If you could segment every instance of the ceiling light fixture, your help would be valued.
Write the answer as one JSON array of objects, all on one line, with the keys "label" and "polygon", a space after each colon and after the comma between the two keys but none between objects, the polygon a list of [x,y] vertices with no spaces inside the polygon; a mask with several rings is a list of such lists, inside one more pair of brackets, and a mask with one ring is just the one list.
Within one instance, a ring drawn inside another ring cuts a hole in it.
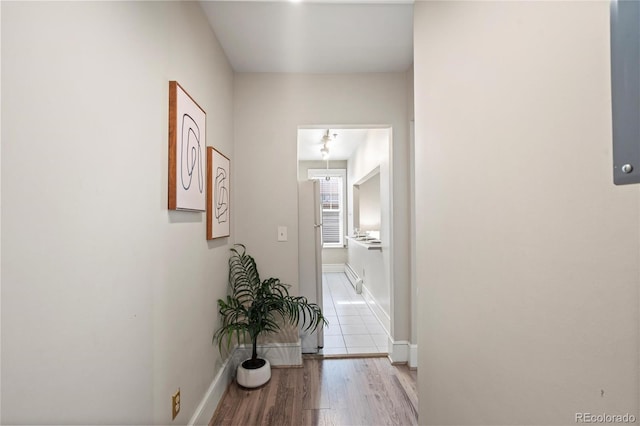
[{"label": "ceiling light fixture", "polygon": [[[327,129],[325,134],[323,136],[321,141],[323,145],[323,146],[320,150],[321,155],[323,160],[328,160],[329,158],[330,153],[329,148],[329,143],[333,140],[330,135],[330,129]],[[334,134],[334,140],[337,135],[338,134]]]},{"label": "ceiling light fixture", "polygon": [[322,158],[322,160],[328,160],[329,156],[329,150],[327,146],[326,147],[326,143],[321,150],[320,150]]},{"label": "ceiling light fixture", "polygon": [[332,141],[330,134],[330,129],[327,129],[325,134],[323,136],[321,141],[326,145]]}]

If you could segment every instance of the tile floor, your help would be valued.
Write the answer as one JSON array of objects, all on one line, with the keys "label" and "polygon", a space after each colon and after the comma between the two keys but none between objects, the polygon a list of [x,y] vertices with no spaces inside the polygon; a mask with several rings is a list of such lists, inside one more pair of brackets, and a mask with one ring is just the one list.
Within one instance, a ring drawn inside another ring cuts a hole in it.
[{"label": "tile floor", "polygon": [[388,336],[381,324],[373,314],[361,295],[357,294],[355,290],[344,273],[323,273],[323,312],[329,323],[324,330],[324,347],[321,353],[327,355],[374,354],[388,354]]}]

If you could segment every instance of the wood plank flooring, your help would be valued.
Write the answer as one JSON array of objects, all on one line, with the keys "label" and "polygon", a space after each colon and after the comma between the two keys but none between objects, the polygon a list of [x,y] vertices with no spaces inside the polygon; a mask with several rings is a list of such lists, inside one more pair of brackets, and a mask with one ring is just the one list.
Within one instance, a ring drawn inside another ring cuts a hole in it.
[{"label": "wood plank flooring", "polygon": [[256,425],[330,425],[337,426],[376,425],[417,425],[417,406],[416,373],[405,366],[393,366],[386,357],[330,359],[304,357],[303,368],[273,368],[271,381],[260,388],[252,390],[243,389],[234,382],[229,387],[209,425],[251,426]]}]

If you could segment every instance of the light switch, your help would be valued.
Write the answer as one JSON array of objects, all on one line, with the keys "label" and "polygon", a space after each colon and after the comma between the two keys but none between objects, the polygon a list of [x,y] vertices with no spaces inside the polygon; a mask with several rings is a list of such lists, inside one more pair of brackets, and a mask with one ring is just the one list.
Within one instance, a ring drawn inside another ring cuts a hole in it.
[{"label": "light switch", "polygon": [[279,242],[283,242],[288,240],[287,233],[287,227],[285,226],[278,226],[278,240]]}]

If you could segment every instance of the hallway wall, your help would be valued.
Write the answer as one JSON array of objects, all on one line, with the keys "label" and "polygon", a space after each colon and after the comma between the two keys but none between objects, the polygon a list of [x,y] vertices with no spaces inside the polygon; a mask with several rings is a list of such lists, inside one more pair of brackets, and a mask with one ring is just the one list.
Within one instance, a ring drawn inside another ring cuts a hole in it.
[{"label": "hallway wall", "polygon": [[228,246],[233,240],[205,241],[205,214],[167,211],[168,80],[177,79],[207,112],[207,144],[216,146],[233,160],[232,95],[234,75],[197,2],[2,2],[2,295],[2,364],[1,368],[2,424],[171,424],[170,397],[180,386],[183,406],[174,424],[186,424],[221,365],[220,356],[211,339],[217,319],[216,299],[226,294]]},{"label": "hallway wall", "polygon": [[[402,308],[395,311],[395,339],[408,340],[410,331],[409,293],[408,174],[408,138],[406,73],[325,75],[321,74],[240,74],[235,77],[235,189],[236,220],[235,227],[237,241],[245,243],[258,262],[262,275],[278,277],[297,288],[298,273],[297,228],[297,126],[327,125],[333,128],[344,125],[359,126],[376,124],[393,126],[393,169],[395,174],[392,219],[395,227],[394,300]],[[288,242],[277,242],[277,225],[288,226]]]},{"label": "hallway wall", "polygon": [[420,360],[419,383],[421,425],[575,424],[577,413],[633,414],[639,419],[638,362],[640,227],[638,186],[615,187],[612,182],[612,161],[608,2],[416,2],[414,15],[416,148],[417,268]]}]

